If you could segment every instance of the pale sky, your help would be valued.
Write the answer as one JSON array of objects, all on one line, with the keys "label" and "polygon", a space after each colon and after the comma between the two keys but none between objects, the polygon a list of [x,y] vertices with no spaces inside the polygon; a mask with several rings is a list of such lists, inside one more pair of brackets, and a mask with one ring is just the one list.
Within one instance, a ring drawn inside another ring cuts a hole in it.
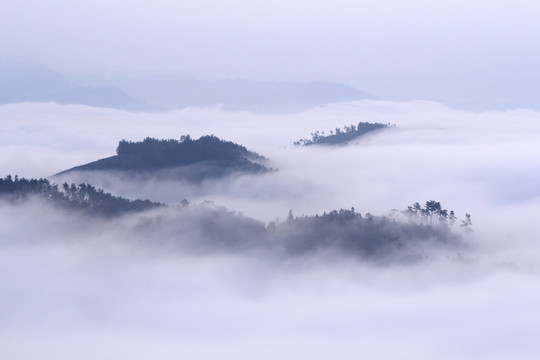
[{"label": "pale sky", "polygon": [[116,65],[144,71],[173,72],[218,78],[231,77],[265,80],[325,80],[350,84],[381,97],[431,99],[458,102],[473,100],[488,102],[534,102],[540,92],[537,85],[540,72],[540,40],[538,34],[540,19],[540,3],[536,1],[461,1],[396,0],[366,1],[337,0],[333,1],[244,1],[186,0],[181,2],[168,0],[136,1],[109,0],[79,1],[54,0],[46,1],[9,1],[0,12],[0,39],[39,50],[62,60],[70,71],[89,71],[88,64]]}]

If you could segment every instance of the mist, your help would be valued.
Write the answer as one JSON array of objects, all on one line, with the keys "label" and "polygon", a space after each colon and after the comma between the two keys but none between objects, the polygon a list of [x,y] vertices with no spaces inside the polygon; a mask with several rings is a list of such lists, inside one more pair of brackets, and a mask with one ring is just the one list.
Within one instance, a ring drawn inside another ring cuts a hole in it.
[{"label": "mist", "polygon": [[[160,202],[137,212],[107,213],[53,203],[55,193],[0,197],[0,358],[13,359],[325,359],[537,359],[540,351],[539,221],[540,205],[539,2],[528,0],[456,1],[443,3],[424,0],[328,1],[161,0],[132,2],[95,0],[73,2],[24,0],[3,5],[0,18],[0,183],[8,175],[47,179],[62,191],[62,183],[90,184],[116,196]],[[188,134],[195,139],[208,134],[239,144],[266,157],[263,165],[276,171],[234,174],[201,181],[110,171],[61,172],[114,154],[120,140],[175,139]],[[379,237],[395,246],[382,255],[340,241],[353,226],[336,222],[325,228],[313,226],[334,210],[355,215],[360,229],[371,220]],[[458,216],[455,224],[421,238],[404,209],[433,199]],[[362,122],[396,125],[366,134],[343,146],[293,146],[294,141]],[[473,230],[459,225],[466,213],[471,215]]]},{"label": "mist", "polygon": [[166,0],[156,1],[140,1],[128,7],[121,1],[98,1],[68,4],[62,1],[51,1],[46,4],[31,0],[9,5],[0,15],[0,52],[4,61],[24,62],[51,67],[74,75],[93,76],[97,75],[114,76],[121,74],[167,74],[190,75],[202,78],[297,81],[323,80],[347,84],[385,99],[404,100],[428,99],[476,110],[527,108],[538,108],[539,45],[537,36],[539,7],[537,2],[528,0],[510,2],[506,0],[444,3],[421,0],[403,2],[392,0],[374,2],[342,0],[330,3],[326,1],[275,1],[271,4],[261,1],[184,1],[180,4]]},{"label": "mist", "polygon": [[[19,176],[36,177],[49,176],[77,165],[113,155],[120,140],[141,140],[147,136],[159,138],[178,138],[185,133],[197,138],[208,133],[238,143],[269,158],[267,165],[279,170],[274,173],[257,176],[243,175],[197,186],[165,180],[158,185],[149,182],[143,183],[127,178],[118,179],[113,175],[86,174],[60,180],[91,183],[113,193],[132,198],[142,197],[166,203],[211,200],[267,221],[286,215],[290,208],[296,213],[313,214],[331,209],[355,207],[363,212],[382,213],[395,208],[402,209],[414,202],[435,199],[458,212],[484,213],[500,206],[537,200],[540,188],[532,179],[537,177],[538,152],[537,147],[538,113],[528,110],[476,113],[460,111],[432,102],[397,103],[374,101],[361,101],[331,105],[292,115],[256,115],[245,112],[225,112],[218,109],[190,109],[160,114],[134,114],[117,111],[74,106],[38,105],[11,105],[0,108],[3,124],[2,141],[4,154],[15,153],[19,156],[4,156],[2,167]],[[327,131],[360,121],[367,121],[396,124],[394,128],[365,137],[350,146],[334,148],[316,147],[295,148],[292,143],[318,130]]]},{"label": "mist", "polygon": [[[538,179],[539,159],[539,113],[529,110],[475,113],[457,110],[435,102],[392,102],[368,100],[328,105],[293,115],[262,115],[211,108],[195,108],[156,114],[138,114],[115,110],[50,104],[23,104],[0,106],[1,171],[27,177],[45,177],[87,162],[113,155],[120,139],[136,141],[146,137],[167,138],[212,134],[238,143],[269,158],[267,163],[279,171],[258,175],[241,175],[195,185],[172,180],[138,179],[100,173],[73,174],[59,181],[88,182],[116,195],[160,201],[174,206],[111,219],[95,218],[54,208],[37,199],[15,204],[0,202],[0,298],[0,348],[3,357],[21,359],[167,358],[328,358],[505,359],[509,358],[532,359],[538,354],[539,308],[538,226],[533,217],[540,211]],[[224,207],[245,217],[222,217],[223,223],[284,221],[290,209],[295,216],[320,214],[334,209],[355,207],[360,213],[384,214],[433,199],[462,216],[471,212],[474,232],[465,249],[434,253],[422,262],[378,265],[349,254],[323,251],[292,257],[263,247],[241,246],[234,248],[207,246],[196,208]],[[362,121],[389,123],[397,126],[366,136],[345,147],[295,147],[292,143],[318,130],[327,131]],[[173,204],[187,198],[193,211],[186,212]]]},{"label": "mist", "polygon": [[2,227],[2,282],[3,306],[1,312],[2,353],[7,357],[22,358],[69,359],[75,354],[84,359],[129,357],[134,359],[191,357],[200,358],[257,356],[264,359],[279,356],[290,358],[305,356],[323,359],[336,354],[347,359],[362,356],[378,359],[399,356],[427,359],[437,356],[444,359],[505,358],[518,354],[520,358],[533,359],[539,348],[536,341],[538,300],[537,268],[523,268],[520,256],[506,256],[520,263],[491,263],[493,256],[485,252],[477,259],[448,259],[408,266],[376,267],[348,258],[337,260],[323,257],[289,260],[239,254],[195,254],[163,247],[153,239],[140,243],[133,241],[135,219],[89,221],[42,209],[43,204],[29,203],[22,208],[0,207],[2,218],[11,228]]}]

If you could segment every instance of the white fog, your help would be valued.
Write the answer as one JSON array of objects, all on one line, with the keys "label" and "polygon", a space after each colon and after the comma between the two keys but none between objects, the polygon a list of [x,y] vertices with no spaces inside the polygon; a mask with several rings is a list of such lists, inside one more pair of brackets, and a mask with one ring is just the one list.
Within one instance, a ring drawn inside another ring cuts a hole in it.
[{"label": "white fog", "polygon": [[[127,2],[117,0],[47,1],[25,0],[3,4],[0,14],[0,360],[142,359],[295,359],[536,360],[540,351],[540,240],[540,86],[539,3],[531,0],[453,1],[325,1],[163,0]],[[354,138],[338,144],[337,127]],[[316,143],[321,134],[337,142]]]},{"label": "white fog", "polygon": [[[294,115],[274,116],[224,112],[218,109],[195,109],[159,114],[139,114],[74,106],[22,104],[1,107],[2,127],[2,168],[25,177],[47,176],[81,163],[113,155],[119,139],[140,140],[145,137],[178,138],[182,134],[213,134],[242,144],[267,157],[278,172],[230,178],[223,182],[189,186],[176,181],[143,183],[96,174],[90,182],[116,194],[173,203],[186,198],[194,204],[208,200],[262,221],[284,220],[289,209],[299,216],[353,206],[362,213],[386,214],[392,209],[402,210],[415,201],[437,200],[460,214],[471,212],[475,231],[464,253],[446,253],[417,264],[380,266],[367,264],[353,257],[317,256],[287,259],[257,252],[195,253],[174,243],[197,232],[175,233],[174,226],[147,237],[138,233],[136,224],[152,214],[112,220],[91,219],[49,210],[41,202],[12,206],[2,203],[2,290],[1,331],[3,357],[21,359],[116,358],[276,358],[341,358],[492,359],[514,357],[533,359],[540,349],[534,336],[538,329],[538,230],[535,218],[540,209],[539,192],[535,179],[538,171],[538,112],[523,110],[501,112],[467,113],[429,102],[398,103],[370,101],[330,105]],[[313,131],[330,129],[359,121],[373,121],[396,124],[394,128],[369,135],[351,146],[334,148],[294,147],[292,143]]]}]

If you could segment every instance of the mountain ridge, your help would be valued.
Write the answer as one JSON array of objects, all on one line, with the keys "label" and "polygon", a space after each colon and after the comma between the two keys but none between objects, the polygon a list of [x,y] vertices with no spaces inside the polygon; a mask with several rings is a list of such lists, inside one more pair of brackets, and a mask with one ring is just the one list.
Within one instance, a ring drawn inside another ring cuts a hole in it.
[{"label": "mountain ridge", "polygon": [[243,173],[256,174],[274,171],[259,163],[267,160],[262,156],[245,148],[245,147],[229,141],[222,140],[213,135],[205,135],[194,141],[189,135],[184,135],[179,140],[173,139],[163,140],[147,137],[143,141],[133,142],[124,140],[120,141],[116,150],[117,155],[101,159],[66,170],[54,175],[58,176],[77,171],[110,171],[129,172],[150,177],[175,178],[187,180],[191,182],[198,182],[210,178],[219,178],[236,173]]},{"label": "mountain ridge", "polygon": [[96,76],[70,76],[43,66],[32,64],[11,64],[0,61],[0,105],[24,102],[54,102],[60,104],[76,104],[138,112],[153,112],[168,111],[193,107],[219,106],[228,111],[250,111],[256,113],[294,113],[330,103],[366,99],[375,99],[372,95],[348,85],[333,83],[325,81],[298,82],[250,80],[237,78],[233,79],[203,80],[195,77],[170,75],[165,74],[148,76],[119,76],[108,78]]}]

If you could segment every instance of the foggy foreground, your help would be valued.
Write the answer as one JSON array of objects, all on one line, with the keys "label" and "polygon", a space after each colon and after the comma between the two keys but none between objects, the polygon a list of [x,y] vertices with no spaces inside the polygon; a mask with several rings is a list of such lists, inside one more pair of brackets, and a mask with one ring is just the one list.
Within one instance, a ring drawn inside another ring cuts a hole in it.
[{"label": "foggy foreground", "polygon": [[[223,112],[218,109],[192,109],[148,116],[86,107],[26,104],[0,107],[2,172],[31,177],[47,176],[84,163],[112,155],[119,139],[139,140],[145,137],[178,138],[187,132],[195,136],[213,134],[241,144],[269,158],[278,172],[259,176],[240,176],[194,186],[172,181],[140,181],[96,173],[83,180],[118,195],[175,204],[186,197],[195,207],[208,200],[261,222],[284,221],[290,209],[297,217],[353,206],[358,212],[384,215],[418,201],[437,200],[460,215],[472,213],[474,233],[466,249],[431,253],[423,262],[379,265],[336,252],[315,252],[308,256],[292,257],[258,248],[235,251],[194,249],[176,240],[206,241],[197,225],[179,235],[173,216],[161,216],[158,210],[107,220],[52,209],[38,200],[14,205],[0,202],[0,350],[2,357],[20,359],[132,359],[295,358],[386,359],[390,358],[439,359],[534,359],[540,351],[536,336],[540,329],[540,295],[537,235],[540,231],[536,217],[540,209],[538,178],[540,125],[538,113],[526,110],[474,114],[453,110],[438,104],[421,102],[399,103],[366,101],[333,105],[290,116],[269,116]],[[349,146],[337,148],[295,148],[291,144],[317,130],[328,130],[361,121],[396,123],[396,129],[366,137]]]}]

